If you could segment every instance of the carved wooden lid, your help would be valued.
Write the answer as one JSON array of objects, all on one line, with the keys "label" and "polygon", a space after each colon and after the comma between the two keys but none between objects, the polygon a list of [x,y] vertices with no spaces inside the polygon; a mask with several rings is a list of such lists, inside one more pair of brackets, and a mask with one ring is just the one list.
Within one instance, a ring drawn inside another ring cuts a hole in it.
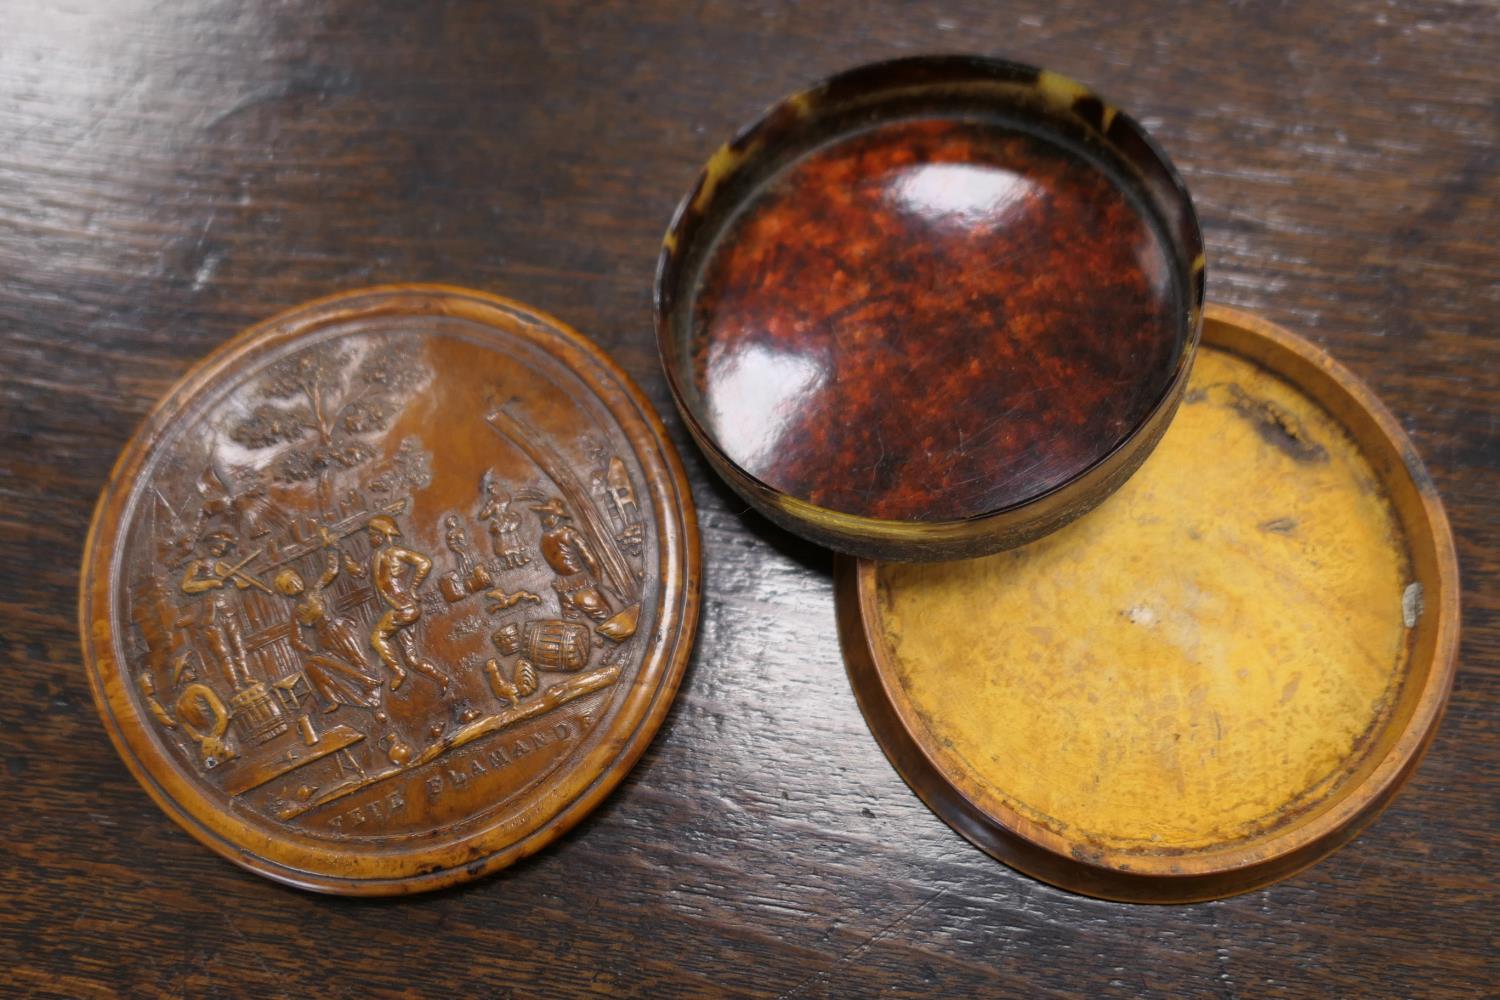
[{"label": "carved wooden lid", "polygon": [[697,612],[698,546],[692,500],[677,457],[651,407],[622,371],[577,332],[512,301],[444,286],[390,286],[319,300],[255,326],[216,352],[174,388],[126,448],[97,506],[83,565],[79,615],[92,688],[107,729],[128,766],[165,811],[206,845],[255,872],[304,888],[354,895],[433,889],[492,871],[547,844],[594,807],[639,757],[666,713],[690,652]]}]

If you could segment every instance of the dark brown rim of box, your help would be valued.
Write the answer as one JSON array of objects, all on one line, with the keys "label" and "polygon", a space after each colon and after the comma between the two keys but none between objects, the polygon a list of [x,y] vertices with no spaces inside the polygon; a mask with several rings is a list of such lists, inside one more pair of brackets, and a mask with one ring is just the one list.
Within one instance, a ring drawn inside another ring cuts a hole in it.
[{"label": "dark brown rim of box", "polygon": [[[974,556],[1018,546],[1059,528],[1090,509],[1118,488],[1152,451],[1180,402],[1200,333],[1205,284],[1203,244],[1198,219],[1184,182],[1163,152],[1136,121],[1077,82],[1053,72],[1013,62],[977,56],[928,55],[866,65],[833,76],[777,103],[715,153],[675,212],[664,239],[656,273],[654,303],[658,346],[672,395],[688,429],[716,472],[755,509],[788,531],[840,552],[888,560],[938,560]],[[854,122],[960,111],[1006,116],[1044,127],[1113,161],[1160,223],[1186,302],[1185,325],[1174,374],[1149,414],[1110,452],[1069,482],[1020,503],[971,517],[944,521],[902,521],[873,518],[817,506],[774,488],[737,465],[710,434],[692,378],[688,347],[695,283],[718,235],[765,179],[814,146],[848,130]]]},{"label": "dark brown rim of box", "polygon": [[1277,831],[1216,850],[1167,856],[1114,853],[1071,841],[985,796],[966,776],[945,774],[930,740],[893,685],[889,650],[869,626],[876,620],[876,563],[842,558],[836,564],[837,617],[842,650],[853,690],[872,732],[895,768],[931,809],[966,838],[996,858],[1033,877],[1081,894],[1128,902],[1183,903],[1224,897],[1256,889],[1298,872],[1355,838],[1390,802],[1413,773],[1439,726],[1455,674],[1459,632],[1459,575],[1453,540],[1444,508],[1418,455],[1397,421],[1361,381],[1312,344],[1254,315],[1209,305],[1204,330],[1204,342],[1244,357],[1283,377],[1320,403],[1355,439],[1383,485],[1405,535],[1415,579],[1422,584],[1426,611],[1415,625],[1401,701],[1383,739],[1355,766],[1343,788],[1325,805]]}]

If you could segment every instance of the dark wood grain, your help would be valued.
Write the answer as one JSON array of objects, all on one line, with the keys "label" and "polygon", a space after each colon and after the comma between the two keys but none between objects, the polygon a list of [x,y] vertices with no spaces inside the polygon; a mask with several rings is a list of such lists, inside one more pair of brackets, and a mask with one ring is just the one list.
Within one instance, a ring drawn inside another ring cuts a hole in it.
[{"label": "dark wood grain", "polygon": [[[13,3],[0,4],[0,650],[8,695],[0,701],[1,808],[9,856],[0,870],[0,989],[43,995],[737,995],[1477,995],[1496,991],[1500,828],[1500,256],[1500,18],[1493,4],[988,4],[447,4]],[[998,866],[930,815],[885,761],[853,704],[835,641],[829,558],[765,526],[708,475],[675,420],[655,358],[649,306],[652,261],[670,212],[710,151],[737,125],[797,85],[860,61],[954,47],[987,51],[1054,68],[1096,86],[1154,130],[1193,187],[1207,236],[1211,299],[1252,309],[1312,338],[1371,383],[1417,441],[1450,509],[1465,583],[1462,658],[1448,716],[1422,767],[1396,803],[1352,845],[1287,883],[1218,904],[1148,909],[1071,897]],[[538,857],[464,888],[395,903],[334,900],[280,888],[232,867],[191,840],[157,810],[113,753],[88,696],[74,620],[78,562],[92,502],[133,426],[189,363],[245,325],[304,299],[372,282],[449,280],[525,300],[589,333],[641,382],[684,452],[700,506],[706,571],[701,639],[676,707],[636,771],[593,816]]]}]

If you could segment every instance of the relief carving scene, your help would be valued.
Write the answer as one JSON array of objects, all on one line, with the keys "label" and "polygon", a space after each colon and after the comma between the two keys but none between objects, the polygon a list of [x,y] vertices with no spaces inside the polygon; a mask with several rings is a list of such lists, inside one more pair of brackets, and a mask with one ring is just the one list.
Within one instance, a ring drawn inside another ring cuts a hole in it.
[{"label": "relief carving scene", "polygon": [[[456,338],[402,332],[337,336],[291,352],[243,375],[166,444],[134,506],[123,569],[122,636],[137,705],[183,769],[243,810],[323,836],[411,832],[462,819],[461,807],[432,802],[450,788],[484,787],[498,802],[537,782],[578,748],[639,660],[637,633],[651,614],[653,544],[638,492],[639,468],[620,432],[585,402],[555,398],[569,389],[538,360],[502,357]],[[432,354],[470,373],[470,382],[433,392]],[[459,413],[466,387],[483,403]]]}]

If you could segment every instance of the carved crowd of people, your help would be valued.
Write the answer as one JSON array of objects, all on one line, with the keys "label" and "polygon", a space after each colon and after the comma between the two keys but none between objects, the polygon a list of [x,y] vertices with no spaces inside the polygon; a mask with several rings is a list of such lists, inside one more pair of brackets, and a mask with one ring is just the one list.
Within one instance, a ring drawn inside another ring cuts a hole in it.
[{"label": "carved crowd of people", "polygon": [[[310,691],[325,714],[346,706],[371,712],[375,721],[387,722],[386,691],[398,691],[415,672],[447,691],[452,679],[418,649],[417,631],[424,616],[421,590],[433,571],[433,559],[404,543],[403,533],[391,513],[374,513],[362,525],[370,546],[367,560],[355,560],[340,546],[363,499],[350,490],[341,509],[342,537],[336,537],[327,526],[315,526],[316,533],[294,533],[293,543],[309,556],[321,541],[321,572],[311,581],[267,540],[242,555],[239,540],[232,531],[217,527],[198,538],[193,556],[183,567],[179,585],[194,611],[178,624],[198,631],[200,651],[222,674],[231,695],[250,697],[257,682],[247,650],[243,601],[236,593],[253,589],[290,602],[285,635]],[[529,491],[509,495],[491,473],[481,483],[481,503],[474,516],[486,526],[495,569],[502,573],[532,565],[533,546],[551,573],[562,619],[603,624],[615,612],[601,585],[600,558],[562,500]],[[487,576],[491,571],[473,554],[462,517],[450,512],[442,521],[442,536],[463,581]],[[344,576],[367,582],[379,614],[367,629],[340,612],[337,582]],[[509,594],[503,589],[485,589],[492,613],[542,598],[522,589]],[[200,740],[213,736],[218,753],[224,725],[210,726],[206,715],[196,727],[183,717]],[[512,703],[537,686],[521,671],[507,689]],[[165,726],[176,722],[149,685],[143,688]],[[522,509],[536,515],[535,534],[528,540]],[[617,503],[611,510],[625,527],[632,522]],[[219,724],[227,713],[214,694]],[[269,555],[270,566],[257,570],[256,563]],[[188,705],[195,712],[206,695]]]}]

